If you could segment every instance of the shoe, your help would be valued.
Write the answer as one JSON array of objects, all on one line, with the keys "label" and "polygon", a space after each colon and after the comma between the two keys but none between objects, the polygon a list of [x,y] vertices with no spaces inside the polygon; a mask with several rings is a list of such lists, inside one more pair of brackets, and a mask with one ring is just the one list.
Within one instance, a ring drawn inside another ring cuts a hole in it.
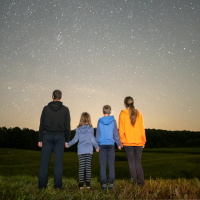
[{"label": "shoe", "polygon": [[102,184],[102,190],[106,190],[106,184]]},{"label": "shoe", "polygon": [[79,187],[81,191],[83,188],[84,183],[83,182],[79,182]]},{"label": "shoe", "polygon": [[87,189],[90,189],[90,182],[88,181],[86,181],[86,185]]},{"label": "shoe", "polygon": [[109,189],[113,189],[113,184],[109,184]]}]

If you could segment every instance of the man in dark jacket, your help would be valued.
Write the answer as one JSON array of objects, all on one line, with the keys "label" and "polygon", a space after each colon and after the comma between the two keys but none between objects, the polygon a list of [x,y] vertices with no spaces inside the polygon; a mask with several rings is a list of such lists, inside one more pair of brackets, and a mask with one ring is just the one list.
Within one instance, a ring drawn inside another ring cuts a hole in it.
[{"label": "man in dark jacket", "polygon": [[64,106],[61,101],[62,96],[62,92],[58,90],[55,90],[52,97],[53,101],[43,108],[43,109],[40,121],[39,134],[38,147],[42,147],[41,156],[41,163],[38,181],[38,188],[46,188],[48,177],[48,168],[52,150],[54,151],[54,180],[55,188],[62,189],[62,182],[63,162],[63,158],[65,145],[65,141],[67,144],[70,140],[70,115],[68,107]]}]

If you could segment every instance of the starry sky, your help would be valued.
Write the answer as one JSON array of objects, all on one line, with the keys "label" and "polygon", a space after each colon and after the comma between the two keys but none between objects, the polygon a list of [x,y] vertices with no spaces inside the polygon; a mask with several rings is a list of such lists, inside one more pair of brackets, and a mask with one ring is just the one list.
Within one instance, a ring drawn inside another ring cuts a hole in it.
[{"label": "starry sky", "polygon": [[96,127],[98,118],[102,117],[102,107],[106,104],[111,105],[114,117],[118,121],[121,110],[125,109],[123,101],[126,96],[132,96],[135,102],[135,106],[143,115],[145,128],[150,128],[170,130],[181,130],[200,131],[200,125],[199,121],[200,111],[200,0],[41,0],[0,0],[0,91],[1,95],[0,102],[0,126],[26,128],[38,130],[42,108],[51,101],[52,92],[56,89],[60,89],[63,93],[62,103],[68,106],[71,114],[71,128],[75,129],[79,122],[81,113],[85,111],[90,113],[94,127]]}]

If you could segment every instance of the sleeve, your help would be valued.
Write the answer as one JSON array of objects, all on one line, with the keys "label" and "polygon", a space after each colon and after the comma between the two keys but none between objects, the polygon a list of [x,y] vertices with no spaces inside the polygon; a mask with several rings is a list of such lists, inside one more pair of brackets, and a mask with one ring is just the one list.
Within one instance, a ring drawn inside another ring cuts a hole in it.
[{"label": "sleeve", "polygon": [[141,114],[141,126],[142,138],[144,145],[146,145],[144,144],[148,141],[146,141],[146,137],[144,125],[143,118]]},{"label": "sleeve", "polygon": [[39,131],[39,135],[38,142],[42,142],[42,141],[44,134],[45,129],[44,128],[44,122],[45,114],[44,113],[45,107],[44,107],[41,115],[40,122]]},{"label": "sleeve", "polygon": [[94,149],[98,149],[99,146],[98,145],[95,139],[94,134],[94,130],[95,129],[91,128],[91,139],[92,145],[96,148]]},{"label": "sleeve", "polygon": [[122,112],[119,117],[119,136],[122,144],[123,142],[124,144],[125,133],[124,124],[124,120],[122,114]]},{"label": "sleeve", "polygon": [[70,120],[70,113],[68,107],[67,110],[68,108],[65,118],[65,142],[69,142],[70,140],[71,133]]},{"label": "sleeve", "polygon": [[98,122],[96,132],[96,141],[99,146],[100,131],[99,124],[99,120]]},{"label": "sleeve", "polygon": [[75,136],[68,144],[69,147],[76,143],[79,139],[79,132],[77,127]]},{"label": "sleeve", "polygon": [[116,120],[114,120],[114,126],[113,133],[113,137],[118,147],[122,145],[119,137],[119,133],[117,127]]}]

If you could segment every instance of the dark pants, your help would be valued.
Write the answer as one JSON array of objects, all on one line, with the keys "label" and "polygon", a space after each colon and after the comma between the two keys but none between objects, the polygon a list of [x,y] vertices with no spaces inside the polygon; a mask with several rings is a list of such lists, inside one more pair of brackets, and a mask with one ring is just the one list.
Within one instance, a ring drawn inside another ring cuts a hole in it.
[{"label": "dark pants", "polygon": [[137,176],[138,174],[138,178],[141,186],[145,185],[144,178],[143,170],[142,167],[141,162],[141,158],[143,147],[141,146],[124,146],[124,147],[128,160],[130,174],[134,185],[135,184],[137,183]]},{"label": "dark pants", "polygon": [[100,149],[99,156],[101,168],[100,172],[101,180],[102,184],[106,184],[107,180],[106,169],[107,165],[107,161],[108,159],[109,171],[109,183],[112,184],[113,184],[115,177],[115,152],[114,145],[100,145]]},{"label": "dark pants", "polygon": [[54,184],[55,188],[60,188],[60,190],[62,186],[62,182],[63,162],[63,158],[65,143],[65,133],[63,132],[45,132],[42,142],[41,160],[40,173],[39,171],[38,186],[40,188],[46,188],[48,177],[48,168],[52,151],[53,149],[54,153]]}]

